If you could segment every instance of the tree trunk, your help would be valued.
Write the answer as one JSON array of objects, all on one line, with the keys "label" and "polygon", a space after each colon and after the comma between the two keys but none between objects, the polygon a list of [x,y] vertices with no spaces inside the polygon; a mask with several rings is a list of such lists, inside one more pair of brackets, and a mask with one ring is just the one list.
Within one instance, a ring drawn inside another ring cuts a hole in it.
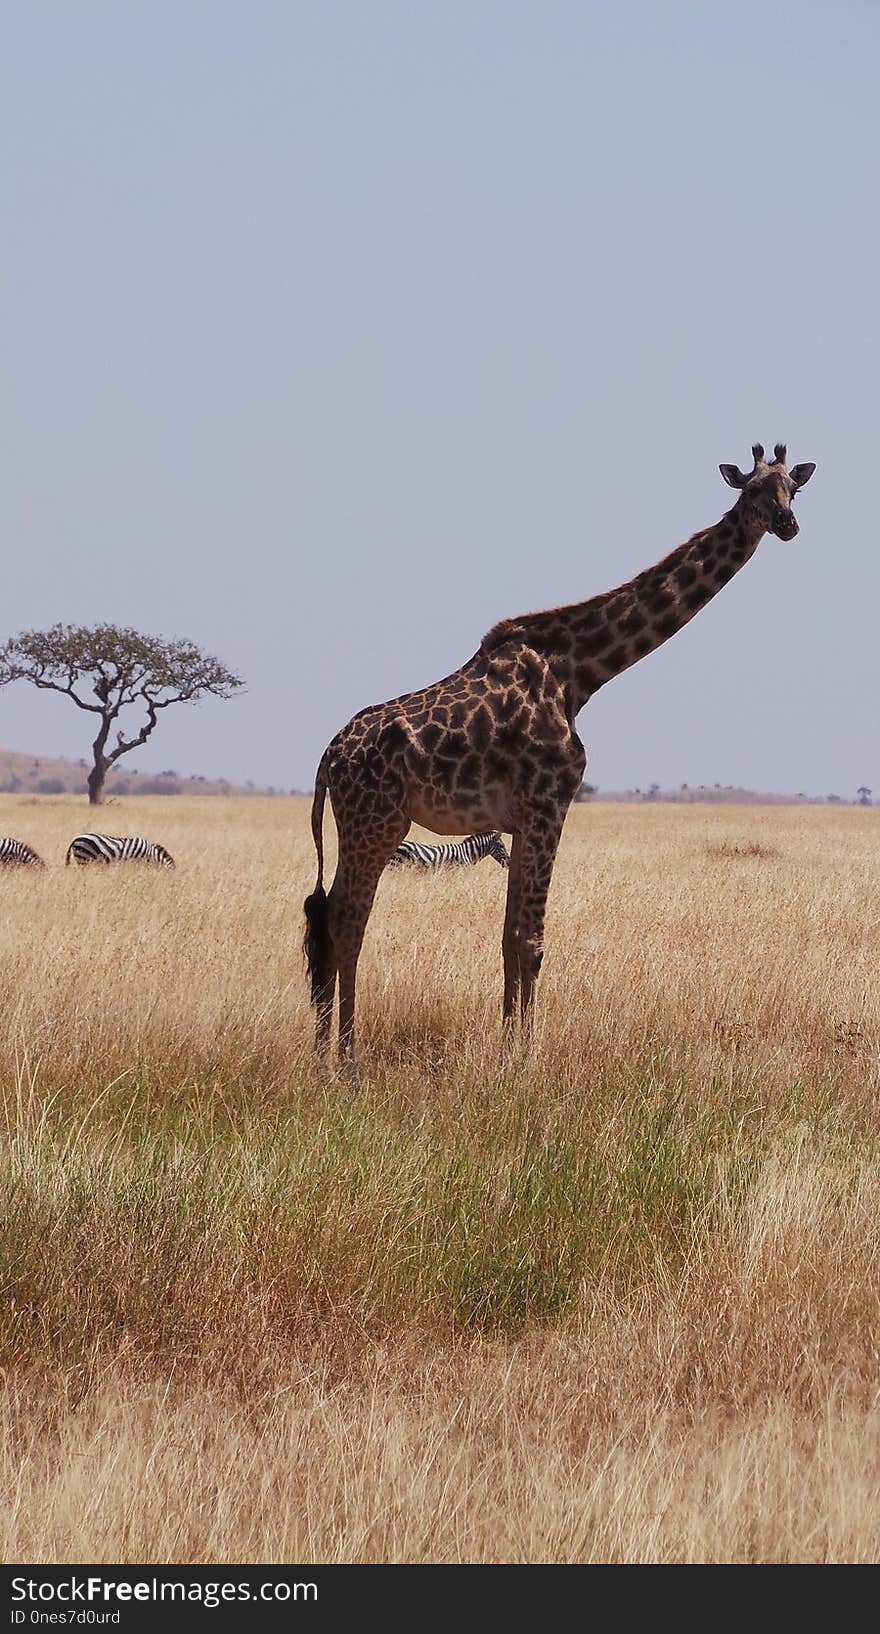
[{"label": "tree trunk", "polygon": [[87,782],[90,805],[99,805],[104,803],[104,787],[107,769],[107,764],[103,759],[96,760],[95,765],[88,775]]},{"label": "tree trunk", "polygon": [[104,754],[113,714],[107,702],[106,688],[99,695],[104,706],[100,728],[92,745],[93,757],[93,767],[87,778],[87,784],[90,806],[103,804],[105,780],[112,761]]}]

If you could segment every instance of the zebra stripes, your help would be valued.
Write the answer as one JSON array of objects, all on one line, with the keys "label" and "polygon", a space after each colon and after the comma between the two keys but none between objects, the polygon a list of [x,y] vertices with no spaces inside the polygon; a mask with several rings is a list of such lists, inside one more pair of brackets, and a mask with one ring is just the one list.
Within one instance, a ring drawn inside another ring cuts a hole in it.
[{"label": "zebra stripes", "polygon": [[0,867],[13,867],[26,866],[42,868],[46,866],[42,858],[26,843],[11,837],[0,837]]},{"label": "zebra stripes", "polygon": [[473,865],[490,854],[502,867],[508,866],[509,856],[499,831],[473,834],[461,841],[432,845],[426,845],[413,841],[404,841],[397,849],[387,865],[393,867],[408,864],[432,870],[449,865]]},{"label": "zebra stripes", "polygon": [[166,867],[174,867],[174,860],[162,845],[137,836],[121,837],[92,833],[83,833],[74,837],[67,852],[66,864],[73,862],[82,865],[94,862],[108,864],[127,860],[144,861]]}]

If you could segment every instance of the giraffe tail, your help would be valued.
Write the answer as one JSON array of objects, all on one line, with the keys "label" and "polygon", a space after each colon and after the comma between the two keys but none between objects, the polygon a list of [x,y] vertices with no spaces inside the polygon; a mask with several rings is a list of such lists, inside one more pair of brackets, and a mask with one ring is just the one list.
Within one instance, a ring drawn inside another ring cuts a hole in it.
[{"label": "giraffe tail", "polygon": [[318,869],[315,890],[305,900],[303,905],[306,922],[303,945],[313,1005],[317,1005],[332,975],[332,945],[329,930],[327,897],[323,884],[323,817],[328,778],[328,762],[325,754],[317,770],[311,818],[312,833],[316,851]]}]

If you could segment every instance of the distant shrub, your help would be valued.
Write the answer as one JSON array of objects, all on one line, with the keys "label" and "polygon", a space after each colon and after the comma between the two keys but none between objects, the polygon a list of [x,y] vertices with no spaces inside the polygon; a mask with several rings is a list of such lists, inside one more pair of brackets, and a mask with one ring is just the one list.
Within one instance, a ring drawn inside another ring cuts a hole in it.
[{"label": "distant shrub", "polygon": [[736,860],[758,858],[765,859],[776,858],[780,856],[778,848],[753,841],[740,843],[725,840],[718,845],[707,847],[708,855],[717,859],[732,859]]},{"label": "distant shrub", "polygon": [[36,786],[36,792],[47,795],[54,795],[66,793],[64,782],[57,778],[42,778],[37,781]]}]

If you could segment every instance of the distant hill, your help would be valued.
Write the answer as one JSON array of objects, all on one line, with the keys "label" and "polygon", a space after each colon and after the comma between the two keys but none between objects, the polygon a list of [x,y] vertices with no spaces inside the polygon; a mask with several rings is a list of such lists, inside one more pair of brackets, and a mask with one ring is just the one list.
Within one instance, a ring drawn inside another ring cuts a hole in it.
[{"label": "distant hill", "polygon": [[[832,794],[826,796],[765,792],[730,786],[686,785],[675,790],[650,787],[614,791],[601,789],[588,791],[586,784],[577,799],[590,801],[760,805],[764,804],[865,803]],[[63,757],[34,756],[0,748],[0,793],[51,794],[86,794],[87,760],[74,761]],[[106,789],[107,796],[166,794],[234,795],[238,796],[298,794],[305,791],[235,784],[226,779],[182,775],[170,769],[159,774],[125,769],[124,762],[108,774]]]},{"label": "distant hill", "polygon": [[[73,761],[62,757],[36,756],[0,749],[0,793],[86,794],[87,761]],[[286,793],[295,791],[257,788],[251,784],[241,786],[224,779],[211,779],[181,775],[172,770],[156,774],[128,770],[121,764],[108,774],[105,793],[109,796],[164,794],[237,795]]]}]

